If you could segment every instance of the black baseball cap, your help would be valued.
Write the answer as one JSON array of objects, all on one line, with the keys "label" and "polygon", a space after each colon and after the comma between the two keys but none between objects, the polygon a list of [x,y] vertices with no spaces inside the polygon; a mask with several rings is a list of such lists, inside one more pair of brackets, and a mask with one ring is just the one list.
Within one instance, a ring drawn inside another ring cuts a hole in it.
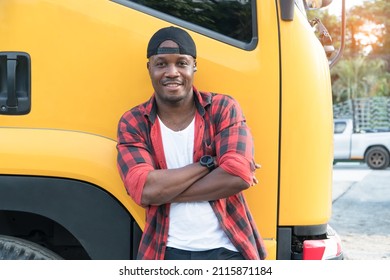
[{"label": "black baseball cap", "polygon": [[[161,54],[174,53],[181,54],[190,55],[196,59],[196,47],[195,43],[190,35],[185,30],[176,27],[170,26],[171,27],[166,27],[159,30],[152,36],[149,42],[147,49],[147,58],[148,58],[154,55]],[[171,40],[178,44],[179,48],[160,48],[161,43],[168,40]]]}]

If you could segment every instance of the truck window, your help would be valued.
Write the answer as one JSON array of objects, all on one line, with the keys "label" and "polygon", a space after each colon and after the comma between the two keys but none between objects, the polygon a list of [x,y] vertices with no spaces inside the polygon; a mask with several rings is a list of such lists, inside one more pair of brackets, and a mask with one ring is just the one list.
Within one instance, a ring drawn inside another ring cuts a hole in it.
[{"label": "truck window", "polygon": [[163,19],[179,24],[182,23],[167,19],[166,14],[180,20],[202,27],[214,32],[218,33],[247,44],[251,43],[257,36],[256,25],[254,21],[255,5],[256,1],[252,0],[211,1],[207,0],[187,0],[181,1],[163,0],[113,0],[113,1],[130,7]]},{"label": "truck window", "polygon": [[343,133],[346,127],[346,123],[344,122],[335,122],[334,125],[334,132],[335,134],[339,134]]}]

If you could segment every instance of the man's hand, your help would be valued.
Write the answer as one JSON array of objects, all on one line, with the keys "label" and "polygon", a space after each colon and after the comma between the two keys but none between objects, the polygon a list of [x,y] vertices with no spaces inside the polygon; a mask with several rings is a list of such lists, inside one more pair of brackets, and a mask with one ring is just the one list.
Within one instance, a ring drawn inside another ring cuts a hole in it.
[{"label": "man's hand", "polygon": [[[253,186],[259,183],[259,181],[254,174],[253,179],[253,181],[251,185],[252,186]],[[255,169],[260,169],[261,167],[261,165],[257,163],[255,163]],[[254,172],[255,174],[255,171]]]}]

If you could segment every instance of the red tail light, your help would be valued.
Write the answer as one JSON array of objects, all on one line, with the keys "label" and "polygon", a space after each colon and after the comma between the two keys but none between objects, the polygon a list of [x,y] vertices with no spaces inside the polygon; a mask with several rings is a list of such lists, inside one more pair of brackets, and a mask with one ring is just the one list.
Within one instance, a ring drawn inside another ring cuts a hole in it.
[{"label": "red tail light", "polygon": [[337,234],[331,235],[328,239],[316,240],[308,240],[304,241],[303,246],[303,260],[319,260],[342,259],[342,250],[341,241]]}]

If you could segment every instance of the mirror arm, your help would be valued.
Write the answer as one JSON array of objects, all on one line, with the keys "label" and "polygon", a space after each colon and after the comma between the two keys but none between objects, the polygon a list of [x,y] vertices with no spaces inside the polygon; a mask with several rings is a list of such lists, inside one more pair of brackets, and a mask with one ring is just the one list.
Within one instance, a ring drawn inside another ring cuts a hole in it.
[{"label": "mirror arm", "polygon": [[346,23],[346,17],[345,4],[345,0],[342,0],[342,18],[341,37],[341,44],[340,48],[337,53],[335,57],[329,62],[329,67],[332,68],[340,59],[344,50],[345,46],[345,41]]}]

